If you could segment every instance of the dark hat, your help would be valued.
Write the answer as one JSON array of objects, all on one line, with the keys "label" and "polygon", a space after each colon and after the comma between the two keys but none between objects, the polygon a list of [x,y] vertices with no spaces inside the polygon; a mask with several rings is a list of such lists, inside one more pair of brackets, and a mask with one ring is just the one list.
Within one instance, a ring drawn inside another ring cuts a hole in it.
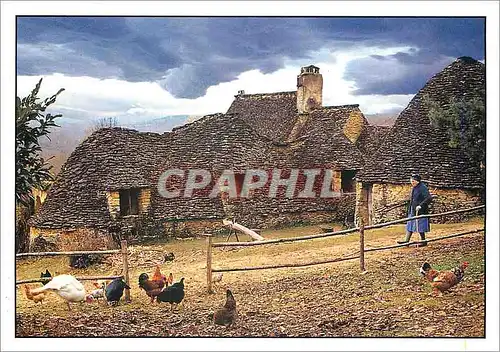
[{"label": "dark hat", "polygon": [[418,174],[413,174],[412,173],[411,178],[419,182],[421,181],[421,176]]}]

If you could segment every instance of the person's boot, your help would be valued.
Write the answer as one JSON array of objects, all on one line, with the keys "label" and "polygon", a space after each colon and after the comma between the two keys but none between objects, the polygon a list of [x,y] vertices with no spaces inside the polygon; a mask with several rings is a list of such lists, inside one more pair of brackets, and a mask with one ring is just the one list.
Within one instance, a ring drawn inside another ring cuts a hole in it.
[{"label": "person's boot", "polygon": [[412,235],[412,232],[407,231],[406,234],[405,239],[403,240],[397,240],[397,243],[400,244],[408,243],[409,242]]},{"label": "person's boot", "polygon": [[417,247],[420,247],[427,246],[427,242],[425,238],[425,233],[423,232],[418,233],[420,234],[421,241],[422,242],[418,243]]}]

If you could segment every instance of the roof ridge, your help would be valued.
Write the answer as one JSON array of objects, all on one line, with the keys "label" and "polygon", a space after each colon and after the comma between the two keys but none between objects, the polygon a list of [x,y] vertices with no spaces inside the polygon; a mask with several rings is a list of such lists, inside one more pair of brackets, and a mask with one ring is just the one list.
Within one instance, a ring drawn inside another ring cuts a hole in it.
[{"label": "roof ridge", "polygon": [[186,123],[180,126],[173,127],[171,131],[174,132],[188,128],[203,123],[209,119],[211,118],[218,117],[223,115],[227,115],[228,114],[220,113],[212,113],[214,114],[209,114],[205,115],[198,119],[188,123]]},{"label": "roof ridge", "polygon": [[270,96],[289,95],[296,95],[296,91],[284,91],[280,92],[263,93],[243,94],[238,94],[233,97],[240,98],[258,97],[265,96]]},{"label": "roof ridge", "polygon": [[108,131],[117,132],[130,132],[137,135],[154,135],[161,136],[163,133],[147,131],[140,131],[136,129],[132,128],[116,126],[117,127],[106,127],[100,128],[92,133],[89,137],[94,136],[96,136],[104,133]]},{"label": "roof ridge", "polygon": [[354,108],[359,107],[359,104],[345,104],[343,105],[339,105],[323,106],[320,108],[319,108],[315,110],[327,109],[331,109],[346,108],[350,107]]}]

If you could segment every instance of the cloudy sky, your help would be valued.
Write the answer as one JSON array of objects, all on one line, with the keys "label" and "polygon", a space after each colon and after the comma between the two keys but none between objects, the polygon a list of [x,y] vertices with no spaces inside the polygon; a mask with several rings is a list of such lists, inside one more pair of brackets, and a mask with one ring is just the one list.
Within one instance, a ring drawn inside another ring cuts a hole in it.
[{"label": "cloudy sky", "polygon": [[238,90],[255,93],[295,90],[296,76],[301,66],[312,64],[319,66],[324,78],[324,106],[358,103],[365,114],[400,112],[429,78],[461,55],[484,60],[484,20],[471,18],[251,18],[99,17],[17,17],[17,94],[24,97],[43,76],[42,94],[48,95],[63,87],[67,90],[60,95],[54,108],[64,114],[64,123],[88,123],[100,117],[117,117],[120,124],[137,124],[171,115],[199,115],[226,111]]}]

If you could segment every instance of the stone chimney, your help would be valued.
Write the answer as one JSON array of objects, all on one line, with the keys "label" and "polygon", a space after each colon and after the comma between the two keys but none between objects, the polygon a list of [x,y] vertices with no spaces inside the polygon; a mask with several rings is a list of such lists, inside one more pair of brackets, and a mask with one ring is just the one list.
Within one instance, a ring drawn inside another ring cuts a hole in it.
[{"label": "stone chimney", "polygon": [[318,67],[311,65],[310,66],[302,67],[300,73],[297,77],[297,109],[299,113],[307,113],[317,108],[322,107],[322,97],[323,79]]}]

